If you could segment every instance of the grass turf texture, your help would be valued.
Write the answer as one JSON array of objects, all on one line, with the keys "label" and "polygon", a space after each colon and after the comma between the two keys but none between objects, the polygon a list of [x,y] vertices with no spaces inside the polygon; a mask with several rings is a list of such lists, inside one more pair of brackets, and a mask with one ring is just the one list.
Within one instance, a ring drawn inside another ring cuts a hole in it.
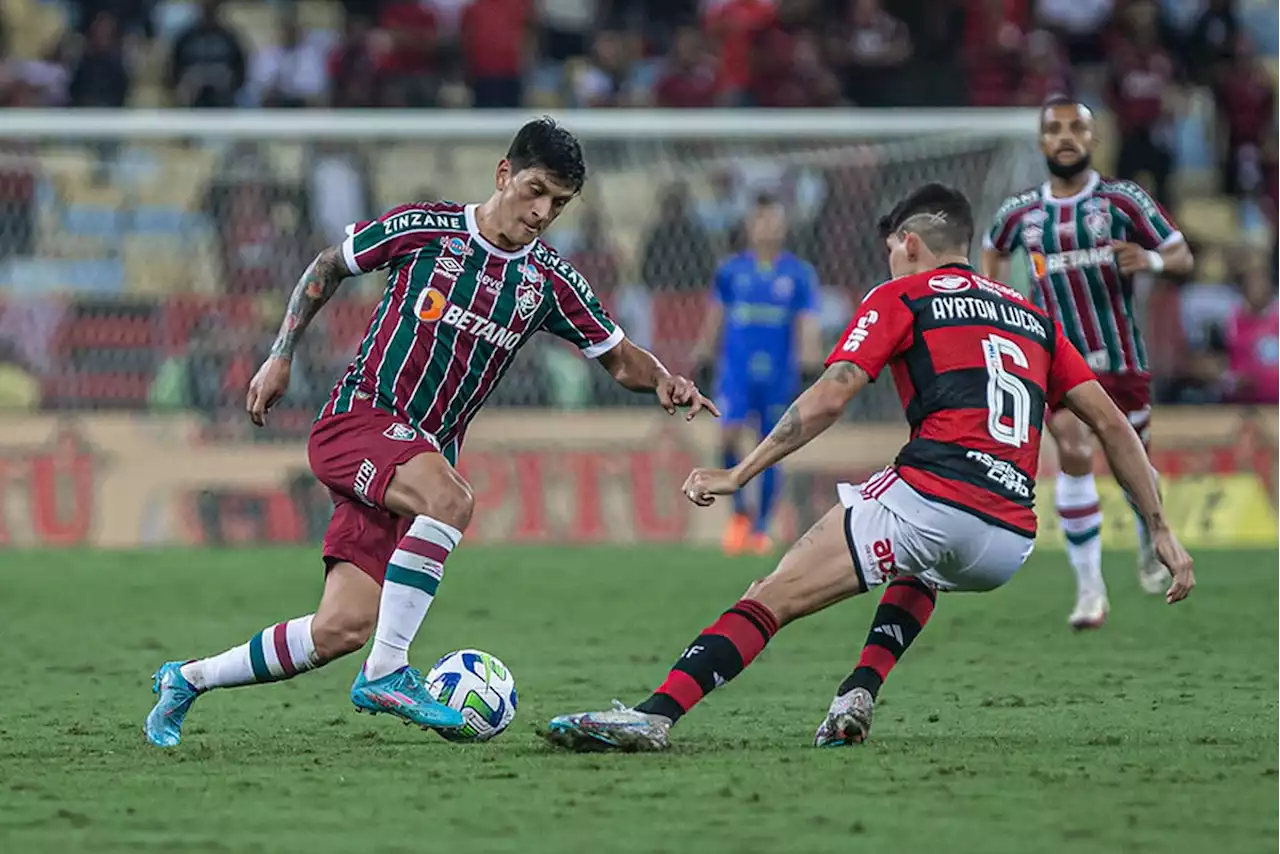
[{"label": "grass turf texture", "polygon": [[145,745],[139,726],[152,701],[149,674],[165,659],[208,654],[242,642],[265,625],[312,610],[321,580],[313,552],[298,550],[139,553],[8,553],[0,563],[0,662],[9,687],[0,697],[0,851],[427,852],[817,852],[859,850],[978,852],[1274,852],[1277,829],[1277,569],[1275,553],[1206,553],[1199,556],[1200,585],[1190,602],[1171,608],[1138,592],[1130,554],[1108,554],[1114,614],[1104,631],[1073,636],[1064,623],[1074,593],[1062,556],[1038,554],[1007,588],[992,594],[943,596],[933,621],[883,691],[870,743],[855,749],[820,751],[809,746],[813,730],[860,647],[876,597],[865,596],[786,629],[743,676],[705,701],[675,731],[676,748],[665,755],[573,755],[551,751],[532,731],[552,715],[643,698],[687,642],[769,565],[677,548],[563,550],[475,547],[457,554],[413,655],[423,671],[444,651],[472,645],[499,655],[515,672],[522,701],[512,730],[487,745],[457,746],[392,720],[354,715],[347,693],[359,656],[287,683],[217,692],[197,702],[180,748],[166,752]]}]

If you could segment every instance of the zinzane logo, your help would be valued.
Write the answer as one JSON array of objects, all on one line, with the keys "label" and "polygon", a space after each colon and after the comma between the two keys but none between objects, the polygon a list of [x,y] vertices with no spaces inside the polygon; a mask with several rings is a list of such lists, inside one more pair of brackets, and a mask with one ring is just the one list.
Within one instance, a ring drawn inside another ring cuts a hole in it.
[{"label": "zinzane logo", "polygon": [[860,318],[849,332],[842,346],[842,351],[855,353],[869,334],[869,328],[878,321],[879,317],[877,310],[870,309]]},{"label": "zinzane logo", "polygon": [[367,458],[362,461],[355,476],[353,484],[353,490],[358,498],[372,507],[373,503],[369,496],[369,492],[373,485],[374,480],[377,474],[377,467]]},{"label": "zinzane logo", "polygon": [[936,292],[945,293],[956,293],[964,291],[971,287],[970,281],[965,277],[953,275],[939,275],[930,278],[928,283],[930,288]]}]

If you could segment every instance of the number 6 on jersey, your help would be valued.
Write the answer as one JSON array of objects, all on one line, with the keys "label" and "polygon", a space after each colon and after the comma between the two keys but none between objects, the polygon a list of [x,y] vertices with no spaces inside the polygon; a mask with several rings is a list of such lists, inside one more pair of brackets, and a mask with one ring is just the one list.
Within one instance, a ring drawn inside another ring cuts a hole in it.
[{"label": "number 6 on jersey", "polygon": [[[1018,368],[1029,369],[1029,364],[1026,354],[1014,341],[993,333],[982,342],[988,377],[987,393],[988,413],[988,430],[992,438],[998,442],[1018,448],[1029,441],[1032,403],[1030,393],[1019,378],[1005,370],[1004,358],[1008,357]],[[1005,416],[1007,409],[1013,410],[1009,414],[1012,423],[1006,423]]]}]

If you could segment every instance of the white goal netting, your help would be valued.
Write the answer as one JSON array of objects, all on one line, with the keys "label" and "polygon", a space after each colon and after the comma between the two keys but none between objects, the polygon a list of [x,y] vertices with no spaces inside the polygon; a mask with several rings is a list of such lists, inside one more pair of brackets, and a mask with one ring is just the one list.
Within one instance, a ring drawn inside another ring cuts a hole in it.
[{"label": "white goal netting", "polygon": [[[20,367],[34,382],[18,404],[33,410],[188,410],[239,436],[244,386],[269,345],[291,286],[315,251],[340,239],[346,222],[376,215],[394,203],[429,198],[481,200],[492,190],[494,167],[523,116],[241,113],[230,117],[152,114],[23,115],[0,125],[0,361]],[[549,234],[550,242],[577,264],[634,340],[652,348],[674,369],[686,371],[715,265],[738,245],[741,219],[755,193],[765,188],[784,198],[790,210],[792,250],[815,264],[824,287],[822,325],[829,340],[840,333],[858,297],[887,273],[873,223],[911,187],[931,179],[955,185],[969,194],[981,226],[1005,195],[1037,180],[1033,116],[969,111],[955,114],[867,115],[592,114],[561,117],[583,137],[591,174],[587,190]],[[293,387],[268,439],[301,435],[354,347],[382,281],[371,275],[349,283],[317,322],[295,368]],[[627,405],[636,401],[550,338],[533,341],[490,405],[565,408]],[[850,417],[898,418],[891,388],[880,383]]]}]

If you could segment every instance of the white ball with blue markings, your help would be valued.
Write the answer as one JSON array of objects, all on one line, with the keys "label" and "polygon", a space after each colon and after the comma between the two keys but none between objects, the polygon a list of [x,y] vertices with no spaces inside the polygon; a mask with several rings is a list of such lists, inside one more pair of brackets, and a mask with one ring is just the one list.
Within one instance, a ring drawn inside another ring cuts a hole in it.
[{"label": "white ball with blue markings", "polygon": [[465,720],[463,726],[455,730],[439,730],[440,734],[449,740],[460,742],[483,742],[493,738],[505,730],[514,718],[518,701],[513,674],[498,658],[480,650],[464,649],[447,654],[434,665],[426,677],[427,689],[436,700],[460,712]]}]

